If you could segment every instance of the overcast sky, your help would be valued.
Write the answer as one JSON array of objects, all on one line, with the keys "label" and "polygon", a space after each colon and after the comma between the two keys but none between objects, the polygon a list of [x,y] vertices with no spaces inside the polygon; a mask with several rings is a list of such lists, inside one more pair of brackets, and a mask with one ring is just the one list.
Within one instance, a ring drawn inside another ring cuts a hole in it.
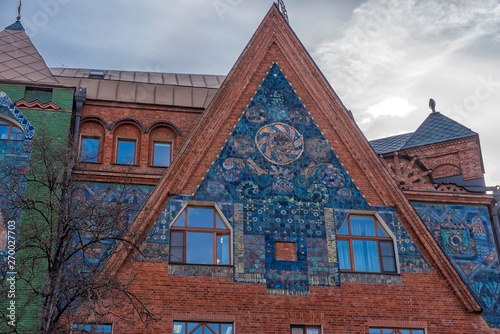
[{"label": "overcast sky", "polygon": [[[360,127],[370,140],[397,134],[413,132],[429,114],[428,101],[431,97],[437,101],[437,110],[479,133],[488,185],[500,184],[500,24],[500,0],[463,1],[429,0],[285,0],[290,24],[346,106],[351,109]],[[49,66],[209,74],[227,74],[272,4],[270,0],[64,0],[33,0],[24,2],[22,24]],[[18,0],[0,0],[0,25],[6,26],[16,20]]]}]

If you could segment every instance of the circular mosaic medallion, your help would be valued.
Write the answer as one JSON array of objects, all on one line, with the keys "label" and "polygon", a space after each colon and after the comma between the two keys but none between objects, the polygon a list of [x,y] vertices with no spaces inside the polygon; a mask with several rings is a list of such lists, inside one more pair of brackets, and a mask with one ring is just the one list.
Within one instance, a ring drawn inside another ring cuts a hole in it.
[{"label": "circular mosaic medallion", "polygon": [[258,148],[264,157],[272,163],[280,165],[286,165],[299,158],[303,152],[304,148],[304,143],[302,135],[293,127],[279,122],[277,122],[265,126],[259,129],[255,137],[255,141]]}]

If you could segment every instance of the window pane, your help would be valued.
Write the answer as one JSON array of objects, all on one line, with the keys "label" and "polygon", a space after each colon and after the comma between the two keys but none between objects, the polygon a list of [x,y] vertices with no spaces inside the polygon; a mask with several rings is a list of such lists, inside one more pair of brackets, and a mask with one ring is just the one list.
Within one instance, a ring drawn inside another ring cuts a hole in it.
[{"label": "window pane", "polygon": [[381,334],[381,330],[379,329],[377,329],[371,328],[369,334]]},{"label": "window pane", "polygon": [[419,330],[421,329],[417,330],[413,330],[413,332],[411,333],[416,334],[424,334],[424,330]]},{"label": "window pane", "polygon": [[173,262],[184,262],[183,260],[183,256],[184,248],[182,247],[174,247],[172,246],[170,250],[170,261]]},{"label": "window pane", "polygon": [[292,328],[291,330],[291,334],[304,334],[304,332],[302,328]]},{"label": "window pane", "polygon": [[[198,323],[188,323],[188,325],[187,332],[191,334],[202,334],[203,330],[203,326]],[[196,329],[196,330],[193,329],[197,328]],[[200,327],[197,327],[198,326]]]},{"label": "window pane", "polygon": [[185,323],[183,322],[174,322],[174,334],[186,334],[185,331]]},{"label": "window pane", "polygon": [[169,143],[160,143],[156,142],[155,144],[154,142],[154,146],[153,159],[154,157],[153,165],[156,166],[165,166],[165,167],[170,165],[171,144]]},{"label": "window pane", "polygon": [[353,240],[354,264],[356,271],[380,272],[380,267],[378,255],[377,242],[375,241],[357,240]]},{"label": "window pane", "polygon": [[367,216],[350,216],[351,229],[352,235],[359,236],[376,236],[375,227],[375,225],[373,217]]},{"label": "window pane", "polygon": [[128,164],[133,164],[135,161],[135,141],[129,141],[119,140],[118,142],[118,146],[117,163]]},{"label": "window pane", "polygon": [[342,226],[338,233],[338,235],[349,235],[349,229],[347,219]]},{"label": "window pane", "polygon": [[408,329],[400,329],[400,332],[403,334],[411,334],[411,331]]},{"label": "window pane", "polygon": [[393,256],[393,243],[391,242],[380,242],[382,256]]},{"label": "window pane", "polygon": [[172,231],[171,234],[171,246],[183,247],[184,241],[184,232]]},{"label": "window pane", "polygon": [[183,211],[183,212],[179,217],[173,226],[181,227],[185,227],[185,211]]},{"label": "window pane", "polygon": [[190,207],[188,210],[188,227],[214,228],[214,213],[213,209],[209,208],[194,208]]},{"label": "window pane", "polygon": [[382,257],[382,259],[384,271],[389,272],[396,272],[394,257]]},{"label": "window pane", "polygon": [[340,240],[337,242],[338,246],[338,251],[339,257],[340,269],[350,270],[351,268],[350,260],[349,247],[348,241],[344,240]]},{"label": "window pane", "polygon": [[307,329],[306,332],[306,334],[319,334],[319,329]]},{"label": "window pane", "polygon": [[187,232],[187,255],[186,263],[203,264],[213,264],[213,237],[214,239],[213,233],[191,232]]},{"label": "window pane", "polygon": [[216,228],[221,229],[227,229],[227,228],[220,218],[218,214],[216,214]]},{"label": "window pane", "polygon": [[231,324],[222,324],[221,327],[221,334],[233,334],[233,325]]},{"label": "window pane", "polygon": [[379,236],[382,237],[390,237],[390,236],[385,230],[380,223],[377,223],[378,233]]},{"label": "window pane", "polygon": [[0,126],[0,139],[8,139],[9,137],[8,138],[9,132],[9,126]]},{"label": "window pane", "polygon": [[96,162],[98,161],[99,139],[95,138],[82,138],[81,159],[81,161],[92,162]]},{"label": "window pane", "polygon": [[217,238],[217,264],[221,265],[225,265],[229,264],[229,235],[218,235]]},{"label": "window pane", "polygon": [[394,331],[392,329],[383,329],[383,334],[390,334]]}]

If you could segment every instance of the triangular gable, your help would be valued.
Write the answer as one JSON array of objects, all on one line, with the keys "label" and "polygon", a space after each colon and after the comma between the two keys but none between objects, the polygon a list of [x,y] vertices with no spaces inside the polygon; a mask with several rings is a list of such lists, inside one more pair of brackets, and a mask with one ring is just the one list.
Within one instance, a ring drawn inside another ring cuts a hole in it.
[{"label": "triangular gable", "polygon": [[230,135],[224,146],[194,196],[194,200],[240,203],[264,204],[280,203],[284,206],[305,207],[321,207],[369,209],[368,203],[356,186],[317,125],[290,84],[277,63],[273,63],[258,90]]},{"label": "triangular gable", "polygon": [[18,21],[0,32],[0,80],[5,80],[28,83],[35,83],[58,84],[58,82],[54,77],[41,56],[24,30],[20,22]]},{"label": "triangular gable", "polygon": [[[405,226],[436,270],[440,271],[453,289],[463,306],[469,311],[481,311],[480,307],[412,207],[372,149],[369,144],[307,52],[284,19],[275,5],[270,10],[233,68],[215,97],[180,149],[177,156],[147,200],[141,213],[131,225],[136,232],[138,241],[144,238],[160,214],[171,195],[194,195],[202,179],[206,176],[219,153],[263,80],[266,76],[270,65],[277,63],[321,130],[323,135],[343,163],[351,178],[358,186],[370,205],[390,207],[396,207]],[[114,275],[130,252],[124,244],[120,244],[107,263],[105,269],[107,274]]]}]

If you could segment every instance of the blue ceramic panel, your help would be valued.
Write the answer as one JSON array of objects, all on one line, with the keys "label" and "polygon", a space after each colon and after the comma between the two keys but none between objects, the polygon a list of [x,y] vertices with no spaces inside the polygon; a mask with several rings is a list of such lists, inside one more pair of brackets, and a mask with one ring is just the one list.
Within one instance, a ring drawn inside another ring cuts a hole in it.
[{"label": "blue ceramic panel", "polygon": [[413,205],[441,247],[483,308],[483,316],[491,328],[500,328],[500,276],[497,253],[494,242],[488,208],[484,206],[453,205],[420,203],[413,203]]}]

